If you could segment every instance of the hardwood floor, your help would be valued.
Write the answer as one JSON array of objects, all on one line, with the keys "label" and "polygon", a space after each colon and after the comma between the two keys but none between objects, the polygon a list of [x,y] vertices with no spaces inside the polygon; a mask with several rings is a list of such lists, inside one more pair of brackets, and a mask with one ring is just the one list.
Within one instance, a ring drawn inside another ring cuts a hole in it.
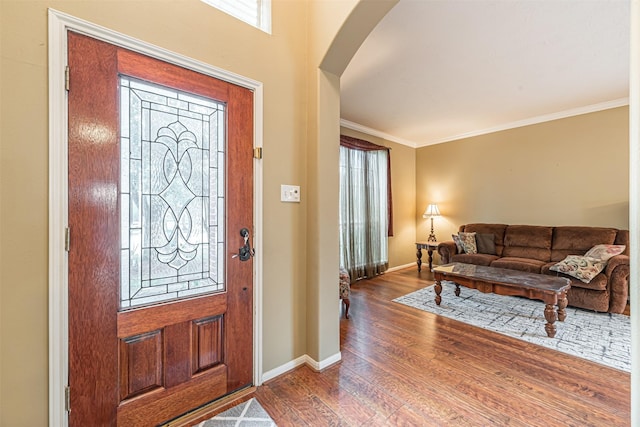
[{"label": "hardwood floor", "polygon": [[352,285],[350,320],[341,319],[341,362],[318,373],[305,366],[289,372],[258,387],[255,396],[279,426],[553,426],[628,426],[630,422],[630,374],[623,372],[392,302],[394,298],[426,286],[427,272],[412,268],[390,273]]}]

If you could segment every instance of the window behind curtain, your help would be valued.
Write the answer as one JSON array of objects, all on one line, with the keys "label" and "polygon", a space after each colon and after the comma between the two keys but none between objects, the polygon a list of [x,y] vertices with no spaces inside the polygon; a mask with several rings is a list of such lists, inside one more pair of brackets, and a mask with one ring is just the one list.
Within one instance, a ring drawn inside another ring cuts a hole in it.
[{"label": "window behind curtain", "polygon": [[388,199],[387,182],[388,150],[366,151],[340,146],[340,265],[349,271],[352,281],[364,277],[372,277],[385,271],[388,267]]}]

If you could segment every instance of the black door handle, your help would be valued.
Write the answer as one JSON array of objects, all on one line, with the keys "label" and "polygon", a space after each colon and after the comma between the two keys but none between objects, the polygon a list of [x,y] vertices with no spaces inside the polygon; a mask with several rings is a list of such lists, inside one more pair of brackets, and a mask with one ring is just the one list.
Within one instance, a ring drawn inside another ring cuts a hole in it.
[{"label": "black door handle", "polygon": [[241,261],[247,261],[255,255],[255,250],[251,246],[249,240],[249,231],[247,228],[241,228],[240,233],[244,240],[244,245],[239,249],[238,254],[232,257],[239,257]]}]

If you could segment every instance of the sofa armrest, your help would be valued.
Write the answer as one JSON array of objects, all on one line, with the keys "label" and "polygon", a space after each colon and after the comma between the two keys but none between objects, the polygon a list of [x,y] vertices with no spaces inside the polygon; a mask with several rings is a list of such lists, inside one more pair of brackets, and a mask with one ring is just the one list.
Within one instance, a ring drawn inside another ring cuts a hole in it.
[{"label": "sofa armrest", "polygon": [[457,253],[457,248],[455,242],[451,241],[446,241],[438,244],[437,251],[441,259],[441,262],[444,264],[450,263],[452,256]]},{"label": "sofa armrest", "polygon": [[618,255],[609,259],[604,273],[608,279],[608,288],[610,296],[609,305],[609,312],[614,313],[622,313],[624,310],[628,301],[629,291],[630,259],[628,255]]}]

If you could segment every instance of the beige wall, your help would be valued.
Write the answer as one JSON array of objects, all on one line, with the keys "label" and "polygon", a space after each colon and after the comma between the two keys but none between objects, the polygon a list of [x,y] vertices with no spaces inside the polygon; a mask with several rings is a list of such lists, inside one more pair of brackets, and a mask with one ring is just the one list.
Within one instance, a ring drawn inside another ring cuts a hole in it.
[{"label": "beige wall", "polygon": [[428,235],[429,222],[421,216],[428,203],[438,203],[442,216],[434,220],[438,240],[451,240],[450,236],[460,225],[472,222],[487,222],[513,224],[602,226],[629,229],[629,184],[629,143],[628,106],[607,110],[421,148],[416,151],[416,215],[418,235]]},{"label": "beige wall", "polygon": [[335,300],[336,272],[338,268],[338,172],[339,152],[338,147],[340,110],[339,95],[340,84],[339,77],[350,60],[369,33],[398,0],[342,0],[338,1],[310,0],[309,28],[309,39],[308,112],[307,169],[309,196],[307,215],[307,354],[320,363],[318,367],[326,366],[339,358],[339,338],[338,307]]},{"label": "beige wall", "polygon": [[416,231],[416,183],[415,179],[416,149],[393,142],[385,139],[342,127],[341,134],[362,139],[391,148],[391,161],[394,235],[388,239],[389,251],[389,267],[391,268],[415,263],[416,259],[415,253]]}]

